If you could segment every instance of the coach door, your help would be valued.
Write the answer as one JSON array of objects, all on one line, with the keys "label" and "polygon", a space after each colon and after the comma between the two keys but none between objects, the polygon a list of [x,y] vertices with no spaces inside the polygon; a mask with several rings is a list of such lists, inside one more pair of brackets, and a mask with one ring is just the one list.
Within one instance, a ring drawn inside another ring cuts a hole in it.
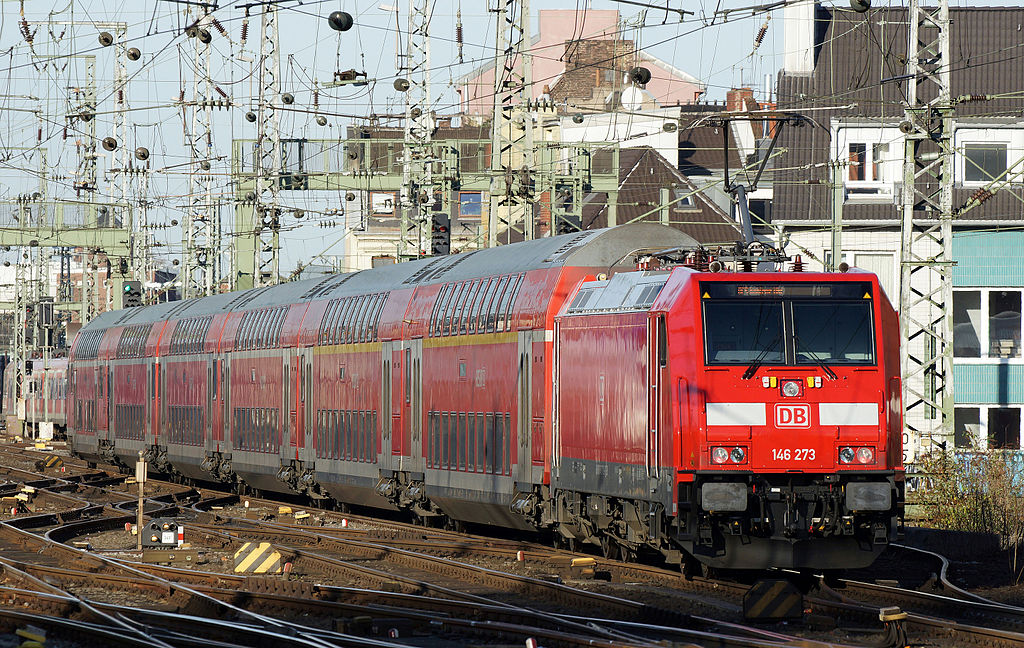
[{"label": "coach door", "polygon": [[404,342],[403,372],[404,376],[403,381],[405,391],[403,395],[403,431],[402,442],[398,453],[404,457],[415,457],[419,459],[411,465],[406,464],[403,468],[409,470],[414,469],[419,470],[423,468],[421,447],[422,410],[422,338]]},{"label": "coach door", "polygon": [[314,431],[313,375],[312,348],[298,348],[296,352],[297,358],[296,363],[298,375],[294,383],[298,391],[296,425],[293,429],[288,441],[282,443],[282,453],[288,451],[293,456],[303,455],[307,462],[313,462],[315,455],[313,435]]},{"label": "coach door", "polygon": [[648,407],[647,438],[645,459],[650,485],[654,486],[658,482],[660,459],[661,398],[662,384],[668,377],[664,375],[667,365],[667,334],[664,314],[648,318]]},{"label": "coach door", "polygon": [[101,439],[112,440],[114,435],[110,434],[109,415],[109,404],[111,399],[110,388],[112,384],[110,366],[100,366],[98,369],[98,379],[99,397],[97,405],[97,422],[96,427],[97,433],[97,437]]},{"label": "coach door", "polygon": [[395,359],[394,354],[394,347],[396,343],[391,341],[383,341],[381,345],[381,378],[380,401],[377,405],[379,414],[378,419],[380,423],[380,440],[378,460],[378,465],[382,468],[391,468],[390,449],[392,432],[394,428],[393,411],[393,401],[395,390],[393,382],[394,371],[393,367]]},{"label": "coach door", "polygon": [[533,483],[531,441],[532,429],[533,341],[533,331],[519,331],[518,336],[517,405],[516,459],[517,471],[515,475],[516,480],[524,484]]}]

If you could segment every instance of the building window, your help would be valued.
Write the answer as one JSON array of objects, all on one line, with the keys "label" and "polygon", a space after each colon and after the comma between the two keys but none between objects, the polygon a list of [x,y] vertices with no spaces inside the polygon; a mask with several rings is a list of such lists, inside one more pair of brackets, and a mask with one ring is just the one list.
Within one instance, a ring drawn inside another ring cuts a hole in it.
[{"label": "building window", "polygon": [[892,182],[891,173],[891,162],[889,154],[890,147],[888,143],[878,143],[852,142],[848,145],[848,181],[852,183],[865,182],[885,183]]},{"label": "building window", "polygon": [[1021,291],[1010,291],[992,291],[989,295],[989,340],[990,356],[1003,358],[1014,357],[1020,357],[1021,325]]},{"label": "building window", "polygon": [[975,406],[958,407],[954,408],[954,444],[957,449],[968,450],[1019,450],[1021,446],[1021,408],[1013,406]]},{"label": "building window", "polygon": [[395,214],[395,208],[396,194],[393,192],[371,192],[371,201],[372,213],[377,214]]},{"label": "building window", "polygon": [[981,427],[980,408],[976,407],[956,407],[954,411],[954,444],[956,448],[965,449],[977,449],[982,447],[980,442],[982,431]]},{"label": "building window", "polygon": [[482,192],[459,192],[459,209],[458,216],[462,219],[479,219],[482,215]]},{"label": "building window", "polygon": [[953,301],[953,332],[954,356],[961,358],[977,358],[981,357],[1009,359],[1021,357],[1022,297],[1020,290],[998,289],[954,290]]},{"label": "building window", "polygon": [[993,449],[1020,449],[1020,408],[1012,407],[988,408],[988,448]]},{"label": "building window", "polygon": [[981,296],[979,291],[954,291],[953,298],[953,333],[954,357],[971,357],[976,358],[981,356]]},{"label": "building window", "polygon": [[1003,143],[966,143],[964,147],[964,182],[978,182],[987,183],[999,177],[1007,171],[1007,145]]},{"label": "building window", "polygon": [[894,185],[899,178],[902,165],[901,133],[895,128],[841,126],[833,134],[832,158],[847,165],[844,174],[846,200],[856,202],[892,201]]}]

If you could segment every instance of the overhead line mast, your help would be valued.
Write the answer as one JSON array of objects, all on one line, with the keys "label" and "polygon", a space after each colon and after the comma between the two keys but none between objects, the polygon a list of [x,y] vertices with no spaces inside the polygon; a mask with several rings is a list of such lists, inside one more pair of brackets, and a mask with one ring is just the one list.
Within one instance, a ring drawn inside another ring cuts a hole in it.
[{"label": "overhead line mast", "polygon": [[910,29],[907,61],[908,93],[905,117],[899,128],[905,133],[903,199],[901,229],[901,262],[900,307],[902,332],[901,361],[906,432],[904,440],[904,463],[911,463],[931,450],[952,447],[953,432],[952,315],[952,201],[953,169],[952,160],[953,106],[950,83],[951,67],[948,0],[939,0],[937,6],[923,8],[919,0],[911,0],[908,8]]},{"label": "overhead line mast", "polygon": [[487,248],[498,245],[500,230],[509,232],[521,226],[524,240],[534,239],[533,190],[533,123],[528,108],[532,90],[532,70],[530,44],[529,0],[498,0],[494,71],[493,112],[491,130],[491,172],[486,239]]}]

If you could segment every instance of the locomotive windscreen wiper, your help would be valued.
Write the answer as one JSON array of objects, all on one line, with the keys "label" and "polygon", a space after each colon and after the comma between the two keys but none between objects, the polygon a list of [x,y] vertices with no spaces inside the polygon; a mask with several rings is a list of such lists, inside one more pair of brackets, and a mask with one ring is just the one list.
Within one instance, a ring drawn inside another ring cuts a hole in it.
[{"label": "locomotive windscreen wiper", "polygon": [[767,345],[761,350],[759,354],[747,368],[741,376],[742,379],[749,379],[753,378],[757,370],[764,361],[770,351],[777,345],[781,338],[781,335],[776,335],[776,337]]},{"label": "locomotive windscreen wiper", "polygon": [[832,380],[836,380],[837,376],[833,370],[806,345],[801,340],[794,330],[793,337],[798,350],[802,350],[809,358],[822,368],[828,378]]}]

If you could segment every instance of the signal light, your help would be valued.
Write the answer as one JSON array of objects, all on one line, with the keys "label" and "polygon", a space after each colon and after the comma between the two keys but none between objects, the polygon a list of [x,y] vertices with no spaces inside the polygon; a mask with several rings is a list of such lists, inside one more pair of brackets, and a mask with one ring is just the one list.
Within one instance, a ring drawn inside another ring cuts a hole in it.
[{"label": "signal light", "polygon": [[441,212],[435,212],[431,214],[431,254],[436,256],[441,255],[448,255],[450,252],[450,241],[451,237],[450,228],[450,218],[448,214]]},{"label": "signal light", "polygon": [[142,298],[142,285],[141,281],[127,280],[122,283],[121,308],[127,308],[140,307],[143,305]]}]

